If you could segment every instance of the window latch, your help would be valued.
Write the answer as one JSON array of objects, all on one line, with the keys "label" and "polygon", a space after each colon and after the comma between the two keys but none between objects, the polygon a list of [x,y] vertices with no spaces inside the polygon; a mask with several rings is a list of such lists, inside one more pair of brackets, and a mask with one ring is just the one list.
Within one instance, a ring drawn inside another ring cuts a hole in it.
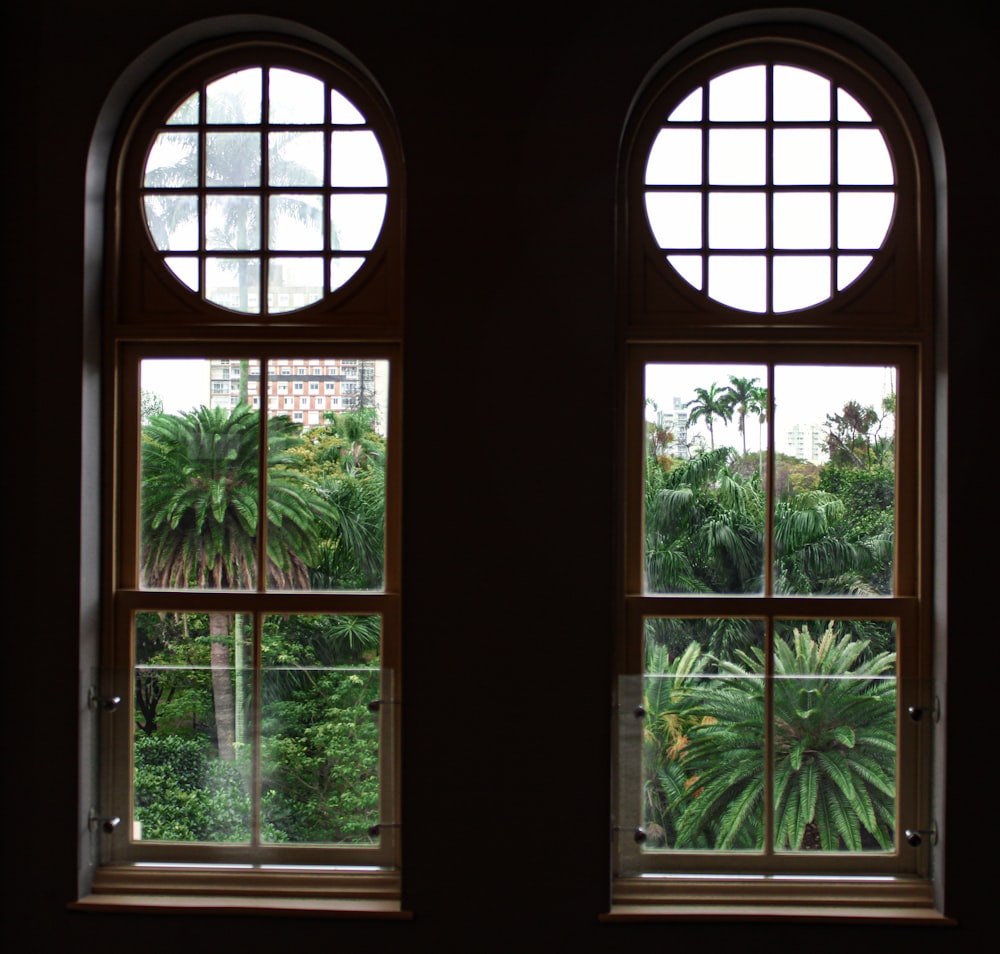
[{"label": "window latch", "polygon": [[932,845],[937,845],[938,835],[936,822],[932,822],[930,828],[926,829],[906,829],[903,833],[908,844],[913,847],[918,847],[922,844],[923,836],[930,836]]},{"label": "window latch", "polygon": [[104,697],[99,695],[94,687],[88,688],[88,707],[92,709],[101,709],[107,712],[114,712],[119,706],[121,702],[121,697],[117,695],[108,696]]},{"label": "window latch", "polygon": [[120,824],[121,820],[119,816],[99,816],[94,808],[91,808],[89,813],[88,822],[89,831],[97,831],[98,825],[105,834],[112,834]]}]

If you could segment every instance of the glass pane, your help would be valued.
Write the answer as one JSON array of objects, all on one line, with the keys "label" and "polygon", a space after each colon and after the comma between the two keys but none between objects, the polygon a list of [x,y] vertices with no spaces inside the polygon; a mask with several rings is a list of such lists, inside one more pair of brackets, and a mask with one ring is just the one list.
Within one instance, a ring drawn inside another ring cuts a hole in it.
[{"label": "glass pane", "polygon": [[166,257],[164,261],[168,268],[181,282],[191,290],[197,292],[200,284],[199,275],[199,260],[192,257]]},{"label": "glass pane", "polygon": [[892,593],[895,495],[895,427],[896,369],[877,366],[781,366],[775,368],[775,437],[778,454],[776,472],[774,588],[776,593],[807,595],[818,594],[878,595]]},{"label": "glass pane", "polygon": [[894,622],[881,620],[777,621],[774,645],[774,848],[779,851],[892,851],[895,838],[896,735],[896,636]]},{"label": "glass pane", "polygon": [[269,72],[268,100],[269,104],[269,119],[271,123],[301,124],[305,123],[318,124],[324,122],[324,85],[322,81],[306,74],[286,69],[272,68]]},{"label": "glass pane", "polygon": [[831,242],[831,201],[829,193],[781,192],[773,196],[773,244],[776,249],[829,249]]},{"label": "glass pane", "polygon": [[206,89],[207,122],[211,124],[256,124],[261,122],[262,72],[258,67],[230,73],[209,84]]},{"label": "glass pane", "polygon": [[331,234],[332,249],[368,251],[373,248],[379,236],[385,216],[387,198],[385,194],[335,194],[330,198]]},{"label": "glass pane", "polygon": [[701,256],[695,255],[672,255],[667,257],[667,260],[676,271],[690,284],[696,289],[701,290],[703,286],[703,260]]},{"label": "glass pane", "polygon": [[297,411],[317,410],[317,426],[299,426],[282,406],[269,413],[268,534],[269,555],[268,586],[279,589],[381,589],[384,579],[384,534],[386,439],[385,426],[388,408],[388,362],[384,360],[351,361],[333,357],[314,362],[303,359],[275,359],[268,362],[270,395],[287,394],[289,377],[303,388],[290,395]]},{"label": "glass pane", "polygon": [[377,700],[383,699],[379,666],[381,621],[378,616],[293,616],[267,616],[263,621],[262,735],[261,778],[262,841],[274,843],[372,843],[375,837],[370,831],[379,821],[380,757],[380,708]]},{"label": "glass pane", "polygon": [[766,244],[766,201],[764,193],[715,193],[708,194],[708,243],[711,248],[724,249],[763,249]]},{"label": "glass pane", "polygon": [[190,95],[171,115],[166,122],[169,125],[185,125],[194,124],[198,123],[200,94],[196,92]]},{"label": "glass pane", "polygon": [[323,248],[323,201],[320,195],[301,195],[277,194],[269,196],[269,228],[270,232],[268,246],[271,250],[319,250]]},{"label": "glass pane", "polygon": [[197,250],[199,241],[198,218],[198,197],[191,195],[172,196],[162,194],[146,195],[144,199],[145,219],[155,246],[162,251],[182,251]]},{"label": "glass pane", "polygon": [[765,506],[762,483],[766,450],[766,365],[671,364],[647,364],[645,371],[645,543],[644,547],[645,591],[661,593],[758,593],[762,591]]},{"label": "glass pane", "polygon": [[249,793],[253,728],[251,717],[251,624],[249,618],[231,613],[194,614],[145,612],[136,614],[134,625],[134,794],[133,839],[144,841],[220,843],[249,843],[251,836],[251,801]]},{"label": "glass pane", "polygon": [[665,193],[651,192],[646,194],[645,201],[647,214],[652,232],[660,248],[700,248],[702,244],[702,197],[700,193],[692,192],[673,192]]},{"label": "glass pane", "polygon": [[323,132],[273,132],[268,134],[269,164],[268,183],[273,186],[322,186],[323,178],[324,146],[325,138]]},{"label": "glass pane", "polygon": [[851,129],[838,130],[838,183],[843,184],[874,185],[892,185],[895,180],[889,151],[882,133],[877,129]]},{"label": "glass pane", "polygon": [[837,119],[842,122],[871,122],[871,116],[858,102],[853,96],[843,89],[837,89]]},{"label": "glass pane", "polygon": [[730,129],[710,129],[709,134],[709,183],[714,184],[734,184],[741,185],[764,184],[766,177],[766,134],[764,130]]},{"label": "glass pane", "polygon": [[766,69],[763,65],[745,67],[727,72],[710,81],[709,86],[709,120],[714,121],[763,121],[766,117]]},{"label": "glass pane", "polygon": [[702,132],[697,129],[663,129],[658,134],[651,147],[646,167],[645,180],[646,184],[675,185],[701,184],[702,180]]},{"label": "glass pane", "polygon": [[773,260],[772,291],[772,310],[777,314],[808,307],[828,299],[831,294],[831,258],[827,256],[787,256],[776,255]]},{"label": "glass pane", "polygon": [[281,313],[305,307],[318,301],[323,296],[324,280],[322,259],[315,257],[283,257],[270,259],[268,266],[268,312],[272,314]]},{"label": "glass pane", "polygon": [[387,171],[381,147],[374,133],[367,130],[334,132],[331,135],[331,173],[330,184],[334,186],[360,186],[383,187],[388,184]]},{"label": "glass pane", "polygon": [[227,195],[212,194],[206,198],[206,248],[210,250],[242,251],[260,249],[260,198],[255,196]]},{"label": "glass pane", "polygon": [[767,263],[763,256],[714,256],[709,256],[708,267],[709,284],[708,293],[710,297],[724,304],[750,312],[761,313],[766,310],[767,290]]},{"label": "glass pane", "polygon": [[256,258],[236,258],[208,257],[205,262],[206,284],[204,295],[206,299],[221,306],[244,313],[260,313],[260,261]]},{"label": "glass pane", "polygon": [[773,182],[778,185],[819,184],[830,184],[830,131],[825,129],[776,129],[773,134]]},{"label": "glass pane", "polygon": [[764,736],[763,622],[755,619],[688,619],[654,618],[645,620],[645,657],[643,695],[642,826],[645,836],[643,850],[760,850],[763,844]]},{"label": "glass pane", "polygon": [[796,67],[775,65],[773,73],[773,118],[777,121],[828,121],[830,117],[830,83],[828,79],[813,72]]},{"label": "glass pane", "polygon": [[842,255],[837,258],[837,287],[838,291],[845,289],[865,271],[872,260],[872,256],[854,256]]},{"label": "glass pane", "polygon": [[332,258],[330,265],[330,292],[334,291],[342,287],[355,275],[365,262],[364,257],[348,256]]},{"label": "glass pane", "polygon": [[843,193],[838,194],[838,247],[850,249],[878,249],[882,244],[890,227],[895,205],[895,194],[890,192],[855,192]]},{"label": "glass pane", "polygon": [[199,184],[198,157],[198,133],[169,132],[161,133],[156,136],[146,161],[143,184],[146,188],[193,188]]},{"label": "glass pane", "polygon": [[141,451],[141,497],[140,562],[141,582],[144,587],[180,589],[242,589],[256,586],[256,527],[252,516],[257,510],[259,415],[245,404],[235,408],[238,396],[227,379],[224,390],[213,370],[206,374],[206,361],[143,361],[140,386],[144,400]]},{"label": "glass pane", "polygon": [[207,133],[206,138],[206,187],[242,187],[259,185],[261,173],[261,138],[259,133],[233,132],[229,133]]},{"label": "glass pane", "polygon": [[683,100],[677,106],[668,117],[669,122],[699,122],[702,118],[703,88],[699,87],[693,91]]},{"label": "glass pane", "polygon": [[365,120],[363,115],[349,99],[337,90],[331,89],[330,93],[331,105],[331,122],[336,124],[349,125],[363,124]]}]

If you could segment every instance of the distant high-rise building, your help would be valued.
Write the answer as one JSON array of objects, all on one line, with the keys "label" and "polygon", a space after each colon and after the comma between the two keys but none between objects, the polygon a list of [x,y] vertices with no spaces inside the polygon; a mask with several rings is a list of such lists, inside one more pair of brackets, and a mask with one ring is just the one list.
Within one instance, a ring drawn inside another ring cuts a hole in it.
[{"label": "distant high-rise building", "polygon": [[[343,358],[274,359],[269,362],[266,401],[268,416],[287,415],[295,422],[307,427],[324,424],[326,413],[356,410],[364,407],[375,408],[379,422],[385,422],[388,381],[388,363],[384,361]],[[254,408],[261,407],[261,372],[259,360],[212,359],[210,363],[210,407],[234,407],[243,393]]]}]

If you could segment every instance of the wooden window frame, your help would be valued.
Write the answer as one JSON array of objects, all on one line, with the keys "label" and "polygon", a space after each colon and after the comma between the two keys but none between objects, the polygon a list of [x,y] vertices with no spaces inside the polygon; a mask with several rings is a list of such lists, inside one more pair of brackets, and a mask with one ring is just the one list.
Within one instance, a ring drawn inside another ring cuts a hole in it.
[{"label": "wooden window frame", "polygon": [[[633,715],[626,686],[643,673],[643,620],[649,616],[747,616],[772,618],[893,618],[899,627],[897,731],[901,783],[897,791],[898,828],[933,828],[932,768],[937,740],[932,718],[920,723],[907,719],[907,707],[938,713],[941,687],[934,684],[935,620],[933,606],[935,564],[934,457],[942,436],[935,428],[935,382],[942,369],[936,352],[935,211],[930,158],[922,123],[899,82],[881,62],[850,38],[809,25],[773,23],[709,31],[676,49],[654,73],[636,101],[625,136],[620,171],[619,335],[620,399],[619,588],[614,719],[616,739]],[[900,368],[898,437],[895,587],[891,597],[690,596],[646,593],[643,588],[644,368],[647,363],[689,362],[777,364],[892,364]],[[792,314],[746,313],[717,303],[673,273],[653,238],[644,211],[644,167],[652,141],[669,112],[689,91],[720,72],[757,63],[786,63],[817,71],[843,86],[870,108],[895,160],[896,218],[883,247],[862,277],[830,300]],[[763,853],[753,859],[739,853],[641,852],[627,806],[637,801],[634,756],[619,745],[615,752],[615,798],[625,793],[625,810],[618,801],[613,825],[611,901],[604,921],[795,918],[942,922],[934,838],[925,835],[919,848],[911,848],[897,831],[897,850],[884,854]]]},{"label": "wooden window frame", "polygon": [[[149,80],[125,115],[110,161],[105,228],[107,265],[104,280],[102,433],[112,437],[103,446],[103,520],[102,656],[93,692],[100,752],[99,782],[91,822],[95,858],[89,888],[73,906],[85,910],[188,908],[206,911],[305,912],[335,916],[410,917],[400,906],[400,826],[401,616],[402,283],[404,175],[398,134],[390,112],[375,84],[360,66],[311,41],[284,35],[254,33],[192,46]],[[215,607],[241,612],[372,613],[381,617],[380,771],[383,775],[377,848],[342,845],[245,847],[134,842],[131,837],[131,620],[134,612],[157,609],[205,611]],[[151,591],[139,585],[138,538],[139,504],[140,362],[147,358],[289,358],[386,360],[389,366],[387,420],[384,583],[378,591]],[[213,78],[241,67],[279,65],[317,75],[357,103],[382,146],[389,179],[386,213],[379,238],[360,271],[344,285],[299,311],[270,314],[235,314],[198,297],[170,274],[147,236],[140,201],[141,172],[152,134],[175,104]],[[119,714],[98,700],[121,698]],[[117,828],[96,824],[104,817],[122,818]]]}]

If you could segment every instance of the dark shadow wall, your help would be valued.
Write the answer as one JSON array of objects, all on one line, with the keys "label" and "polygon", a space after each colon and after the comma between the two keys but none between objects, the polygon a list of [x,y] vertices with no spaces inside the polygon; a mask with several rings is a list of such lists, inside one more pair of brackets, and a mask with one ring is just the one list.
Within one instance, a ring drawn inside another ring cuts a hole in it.
[{"label": "dark shadow wall", "polygon": [[[596,921],[608,897],[610,664],[614,592],[615,210],[616,154],[629,103],[650,67],[687,32],[752,5],[704,0],[698,3],[496,4],[177,1],[151,5],[39,0],[3,14],[5,77],[2,113],[5,200],[3,329],[5,381],[6,620],[4,650],[5,931],[24,950],[166,952],[307,950],[442,951],[705,949],[798,945],[810,951],[982,951],[991,933],[995,736],[995,563],[996,327],[996,47],[977,4],[824,3],[817,6],[854,21],[890,46],[914,72],[937,116],[948,164],[950,405],[948,474],[949,782],[946,817],[948,911],[960,921],[953,929],[700,924],[609,926]],[[398,119],[409,178],[407,219],[404,545],[406,722],[404,734],[405,890],[412,923],[172,916],[112,916],[69,912],[76,881],[81,581],[93,568],[80,566],[81,513],[97,520],[92,488],[81,495],[81,468],[96,452],[90,432],[81,431],[81,389],[90,379],[82,327],[85,171],[91,136],[104,101],[121,73],[155,41],[201,17],[248,12],[288,18],[329,35],[357,56],[381,83]]]}]

